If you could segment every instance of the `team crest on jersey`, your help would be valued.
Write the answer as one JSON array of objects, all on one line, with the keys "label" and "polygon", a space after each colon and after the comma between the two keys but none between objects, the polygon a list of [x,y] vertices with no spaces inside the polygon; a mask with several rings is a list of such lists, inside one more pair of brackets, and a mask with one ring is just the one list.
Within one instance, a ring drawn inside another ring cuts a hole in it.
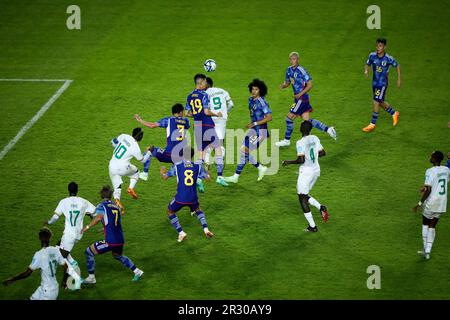
[{"label": "team crest on jersey", "polygon": [[382,61],[381,65],[384,67],[385,65],[386,67],[386,61]]}]

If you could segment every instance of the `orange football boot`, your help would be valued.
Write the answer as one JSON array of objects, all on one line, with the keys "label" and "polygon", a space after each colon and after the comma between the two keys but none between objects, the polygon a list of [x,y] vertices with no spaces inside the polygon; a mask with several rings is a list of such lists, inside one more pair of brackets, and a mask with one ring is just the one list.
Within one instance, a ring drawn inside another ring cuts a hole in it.
[{"label": "orange football boot", "polygon": [[370,124],[362,129],[365,132],[370,132],[374,130],[376,126],[374,125],[376,124],[371,123]]},{"label": "orange football boot", "polygon": [[392,117],[393,119],[393,126],[396,126],[398,122],[399,114],[399,113],[397,110]]},{"label": "orange football boot", "polygon": [[135,189],[129,188],[128,187],[127,192],[133,199],[138,199],[138,195],[137,194],[134,190]]},{"label": "orange football boot", "polygon": [[120,208],[121,214],[124,214],[125,213],[125,209],[120,200],[119,199],[115,199],[115,204]]}]

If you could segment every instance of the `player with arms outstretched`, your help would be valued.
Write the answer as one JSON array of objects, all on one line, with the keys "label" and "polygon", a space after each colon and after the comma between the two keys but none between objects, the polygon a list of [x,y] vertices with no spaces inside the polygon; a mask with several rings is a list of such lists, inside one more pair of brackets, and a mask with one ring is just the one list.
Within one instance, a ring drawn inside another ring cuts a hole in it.
[{"label": "player with arms outstretched", "polygon": [[419,251],[418,253],[424,256],[425,260],[429,260],[432,247],[435,239],[436,231],[436,226],[440,218],[446,211],[448,192],[448,183],[450,179],[450,169],[446,166],[440,166],[444,158],[443,152],[436,151],[431,154],[430,161],[433,165],[433,166],[425,171],[425,183],[421,190],[422,195],[421,199],[413,209],[416,213],[419,207],[423,207],[422,228],[423,250]]},{"label": "player with arms outstretched", "polygon": [[262,81],[258,79],[254,79],[248,86],[248,89],[251,94],[249,98],[250,123],[246,125],[247,132],[240,150],[240,158],[234,175],[229,177],[224,178],[226,182],[238,183],[239,177],[243,170],[248,161],[258,169],[258,176],[257,181],[261,181],[263,178],[268,168],[262,165],[250,154],[253,150],[257,150],[262,142],[269,137],[268,126],[268,122],[272,121],[272,112],[265,98],[268,92],[266,84]]},{"label": "player with arms outstretched", "polygon": [[401,82],[401,77],[400,66],[393,56],[391,56],[385,52],[387,41],[383,37],[376,40],[376,52],[370,53],[365,65],[364,73],[367,79],[369,76],[369,67],[372,66],[373,74],[372,86],[373,92],[373,113],[371,123],[362,129],[365,132],[372,132],[375,128],[378,117],[380,106],[393,117],[393,126],[397,125],[399,116],[399,112],[394,109],[389,103],[385,101],[386,91],[387,91],[389,70],[390,66],[396,68],[397,72],[397,87],[400,88]]},{"label": "player with arms outstretched", "polygon": [[143,172],[139,172],[139,178],[143,180],[148,180],[148,173],[152,157],[155,157],[159,162],[168,163],[173,163],[179,161],[181,158],[179,154],[185,144],[185,134],[190,127],[189,120],[184,117],[184,108],[182,104],[178,103],[172,106],[172,116],[163,118],[157,122],[149,122],[142,120],[138,113],[134,116],[137,121],[149,128],[162,128],[166,129],[166,146],[164,149],[159,147],[151,146],[150,148],[151,156],[145,163]]},{"label": "player with arms outstretched", "polygon": [[121,209],[124,215],[125,210],[120,200],[121,196],[122,177],[127,175],[130,179],[130,184],[127,191],[133,199],[137,199],[138,197],[134,189],[134,188],[138,181],[139,177],[139,170],[130,162],[133,157],[145,164],[151,155],[148,147],[143,155],[138,144],[142,139],[144,133],[141,128],[134,128],[131,136],[127,134],[122,134],[112,140],[111,142],[114,149],[112,157],[109,163],[109,171],[110,177],[114,190],[114,198],[116,203]]},{"label": "player with arms outstretched", "polygon": [[[67,263],[61,254],[58,248],[50,245],[50,241],[52,234],[49,228],[44,227],[39,232],[39,241],[40,239],[42,249],[36,252],[29,267],[23,272],[13,277],[7,279],[3,281],[3,285],[7,286],[18,280],[24,279],[28,277],[36,270],[41,269],[41,283],[40,285],[30,298],[30,300],[56,300],[59,292],[59,287],[56,278],[56,271],[59,264],[67,267]],[[80,287],[80,283],[76,283],[74,288],[79,289]]]},{"label": "player with arms outstretched", "polygon": [[282,162],[283,166],[294,164],[300,164],[297,185],[297,192],[301,206],[304,212],[304,215],[310,225],[303,231],[312,232],[317,232],[318,228],[315,224],[310,208],[310,204],[317,208],[321,212],[322,218],[325,222],[329,220],[329,215],[325,206],[321,204],[309,194],[312,188],[320,175],[320,167],[318,159],[326,154],[322,146],[318,137],[314,135],[310,135],[313,125],[308,121],[301,122],[300,130],[303,138],[296,143],[297,151],[297,160],[286,160]]},{"label": "player with arms outstretched", "polygon": [[58,220],[61,215],[64,215],[65,221],[65,225],[63,234],[60,245],[60,250],[62,255],[66,260],[68,267],[68,272],[76,281],[80,281],[79,275],[75,272],[74,268],[78,265],[77,261],[70,254],[75,244],[82,238],[83,221],[86,214],[92,218],[96,210],[95,206],[87,200],[77,196],[78,190],[78,186],[76,182],[70,182],[68,186],[69,197],[62,199],[55,210],[54,214],[49,221],[44,222],[47,225],[52,225]]},{"label": "player with arms outstretched", "polygon": [[102,222],[104,229],[104,240],[99,241],[92,244],[86,248],[85,252],[87,264],[88,277],[82,282],[85,284],[96,284],[95,271],[95,255],[103,254],[111,251],[113,257],[134,273],[133,281],[139,281],[144,272],[136,267],[132,261],[126,256],[122,254],[125,241],[124,238],[121,222],[121,209],[111,201],[112,195],[113,193],[110,186],[105,186],[100,190],[100,195],[103,200],[103,202],[98,205],[96,211],[96,216],[90,224],[85,227],[82,231],[84,233],[91,228],[100,222]]},{"label": "player with arms outstretched", "polygon": [[274,143],[279,147],[289,146],[292,133],[294,129],[294,120],[299,117],[300,117],[304,120],[310,121],[314,127],[329,134],[333,139],[337,140],[337,134],[334,127],[329,127],[316,119],[310,119],[310,114],[313,110],[309,100],[309,91],[313,88],[312,79],[308,73],[303,67],[299,65],[299,52],[290,52],[289,57],[291,66],[288,67],[285,74],[285,81],[279,86],[282,90],[292,85],[294,96],[294,103],[286,117],[286,131],[284,140]]},{"label": "player with arms outstretched", "polygon": [[195,153],[193,148],[191,148],[189,153],[189,149],[184,149],[182,154],[186,154],[182,161],[174,164],[168,172],[164,166],[159,170],[164,181],[173,176],[177,176],[177,193],[168,206],[167,212],[169,220],[174,228],[178,233],[178,242],[182,242],[187,236],[187,235],[182,228],[176,213],[184,207],[189,207],[190,211],[195,213],[203,228],[204,233],[208,239],[214,236],[214,235],[208,228],[204,212],[200,208],[195,181],[199,178],[209,180],[209,175],[203,168],[201,164],[192,162]]}]

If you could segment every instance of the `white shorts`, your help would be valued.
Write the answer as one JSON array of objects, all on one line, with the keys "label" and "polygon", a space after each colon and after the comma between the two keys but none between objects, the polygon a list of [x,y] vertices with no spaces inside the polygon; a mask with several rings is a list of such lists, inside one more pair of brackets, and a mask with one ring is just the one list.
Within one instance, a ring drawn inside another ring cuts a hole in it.
[{"label": "white shorts", "polygon": [[225,139],[226,127],[226,120],[222,119],[216,119],[218,120],[214,120],[216,133],[218,138],[221,140],[223,140]]},{"label": "white shorts", "polygon": [[71,252],[74,246],[79,240],[79,238],[72,234],[63,233],[63,235],[61,239],[60,248],[66,251]]},{"label": "white shorts", "polygon": [[424,209],[423,212],[423,216],[431,220],[432,219],[437,218],[435,219],[440,219],[442,214],[444,213],[442,212],[434,212]]},{"label": "white shorts", "polygon": [[320,172],[315,171],[311,169],[304,168],[300,168],[297,184],[297,193],[300,194],[309,194],[310,191],[316,182],[319,176],[320,176]]},{"label": "white shorts", "polygon": [[131,164],[127,164],[122,166],[114,166],[116,165],[110,163],[109,168],[109,173],[111,181],[113,185],[113,188],[116,189],[123,183],[122,178],[123,176],[127,176],[131,178],[137,179],[139,178],[138,174],[138,170],[137,167]]},{"label": "white shorts", "polygon": [[59,290],[58,286],[54,288],[45,288],[41,286],[37,288],[37,289],[32,295],[29,300],[56,300],[59,292]]}]

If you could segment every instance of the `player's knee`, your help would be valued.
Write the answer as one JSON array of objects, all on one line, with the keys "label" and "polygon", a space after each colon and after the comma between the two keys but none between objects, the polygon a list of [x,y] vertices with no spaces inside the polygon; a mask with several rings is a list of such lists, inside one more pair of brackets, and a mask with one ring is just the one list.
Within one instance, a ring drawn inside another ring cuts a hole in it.
[{"label": "player's knee", "polygon": [[90,247],[87,247],[85,251],[85,255],[88,257],[93,257],[94,255],[94,254]]},{"label": "player's knee", "polygon": [[117,253],[112,252],[114,253],[112,253],[113,258],[120,261],[122,259],[122,255]]},{"label": "player's knee", "polygon": [[61,248],[60,247],[60,252],[63,257],[66,258],[68,257],[69,253],[69,252]]},{"label": "player's knee", "polygon": [[293,120],[289,117],[289,115],[286,116],[286,123],[287,121],[288,125],[292,125],[293,124]]}]

